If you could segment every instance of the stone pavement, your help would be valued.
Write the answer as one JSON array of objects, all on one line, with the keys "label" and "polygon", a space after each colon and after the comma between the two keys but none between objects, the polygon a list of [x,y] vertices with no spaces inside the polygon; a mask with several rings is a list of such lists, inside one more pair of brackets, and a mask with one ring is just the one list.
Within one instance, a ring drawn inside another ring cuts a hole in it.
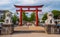
[{"label": "stone pavement", "polygon": [[36,32],[29,32],[23,33],[25,32],[21,33],[17,32],[19,33],[15,33],[11,35],[0,35],[0,37],[60,37],[60,34],[49,34]]}]

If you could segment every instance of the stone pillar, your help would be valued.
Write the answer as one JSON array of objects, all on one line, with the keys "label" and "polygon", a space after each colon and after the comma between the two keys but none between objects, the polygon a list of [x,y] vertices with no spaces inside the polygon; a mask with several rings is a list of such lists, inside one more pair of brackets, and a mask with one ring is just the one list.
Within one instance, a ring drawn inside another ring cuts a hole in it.
[{"label": "stone pillar", "polygon": [[3,24],[2,27],[1,34],[5,35],[8,34],[12,34],[13,33],[13,29],[14,27],[10,24]]},{"label": "stone pillar", "polygon": [[56,28],[56,24],[55,24],[53,16],[55,16],[51,13],[53,12],[51,12],[47,14],[47,20],[45,22],[45,27],[46,25],[45,29],[46,27],[46,32],[49,33],[55,33]]},{"label": "stone pillar", "polygon": [[5,21],[2,26],[1,34],[11,34],[13,32],[13,28],[14,28],[12,25],[11,14],[9,11],[7,14],[6,12],[6,17],[4,21]]}]

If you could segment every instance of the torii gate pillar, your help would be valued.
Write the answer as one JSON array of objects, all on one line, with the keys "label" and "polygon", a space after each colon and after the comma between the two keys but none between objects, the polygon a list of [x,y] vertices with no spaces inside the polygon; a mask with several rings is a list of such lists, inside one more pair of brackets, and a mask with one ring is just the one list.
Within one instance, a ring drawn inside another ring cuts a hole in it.
[{"label": "torii gate pillar", "polygon": [[36,7],[36,26],[38,26],[38,9]]},{"label": "torii gate pillar", "polygon": [[21,7],[20,13],[20,17],[19,22],[20,20],[19,25],[22,26],[22,9]]},{"label": "torii gate pillar", "polygon": [[[42,12],[42,10],[38,10],[38,8],[42,8],[43,6],[44,5],[36,6],[21,6],[15,5],[16,8],[20,8],[19,10],[15,10],[20,12],[19,24],[21,27],[22,25],[22,11],[36,11],[36,26],[38,26],[38,11]],[[21,8],[28,8],[28,10],[24,10]],[[35,10],[30,10],[30,8],[35,8]]]}]

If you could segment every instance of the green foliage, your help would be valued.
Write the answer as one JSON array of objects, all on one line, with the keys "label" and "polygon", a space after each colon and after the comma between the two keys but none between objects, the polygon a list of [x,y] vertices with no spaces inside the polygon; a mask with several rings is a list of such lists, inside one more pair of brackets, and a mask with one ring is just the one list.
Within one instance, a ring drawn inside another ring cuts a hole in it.
[{"label": "green foliage", "polygon": [[43,18],[42,19],[44,23],[47,18],[47,13],[46,12],[43,16]]},{"label": "green foliage", "polygon": [[4,22],[5,21],[1,19],[0,22]]},{"label": "green foliage", "polygon": [[29,17],[29,21],[34,21],[35,19],[35,13],[32,13],[30,19]]},{"label": "green foliage", "polygon": [[[54,19],[55,19],[59,18],[57,17],[60,16],[60,11],[56,10],[53,10],[52,12],[54,15]],[[47,13],[45,13],[42,19],[43,21],[44,23],[47,18]]]},{"label": "green foliage", "polygon": [[15,14],[12,18],[12,21],[15,25],[17,20],[18,22],[18,19],[16,15]]},{"label": "green foliage", "polygon": [[22,15],[24,21],[28,21],[28,17],[27,17],[25,12],[23,12]]},{"label": "green foliage", "polygon": [[27,17],[25,12],[23,12],[22,16],[24,21],[26,21],[30,22],[35,20],[35,13],[33,13],[32,12],[31,17]]},{"label": "green foliage", "polygon": [[58,17],[59,15],[60,17],[60,11],[56,10],[53,10],[52,13],[54,14],[54,18],[57,19]]}]

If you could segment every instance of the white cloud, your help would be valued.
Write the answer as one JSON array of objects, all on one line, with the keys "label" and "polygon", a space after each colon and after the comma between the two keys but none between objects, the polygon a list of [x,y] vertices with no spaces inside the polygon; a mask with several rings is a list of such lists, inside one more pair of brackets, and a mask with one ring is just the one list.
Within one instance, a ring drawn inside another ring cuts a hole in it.
[{"label": "white cloud", "polygon": [[52,8],[48,6],[49,7],[44,7],[42,8],[42,12],[48,12],[52,10]]},{"label": "white cloud", "polygon": [[11,0],[0,0],[0,5],[2,5],[9,4]]},{"label": "white cloud", "polygon": [[[54,8],[55,9],[59,9],[60,8],[60,5],[57,3],[60,3],[60,0],[0,0],[0,9],[11,9],[11,11],[15,10],[15,8],[11,6],[14,6],[13,3],[19,5],[37,5],[44,4],[44,6],[42,10],[44,11],[42,12],[47,12],[52,10]],[[59,5],[59,8],[58,7]]]},{"label": "white cloud", "polygon": [[35,0],[23,0],[21,1],[25,3],[22,4],[34,4],[38,2]]},{"label": "white cloud", "polygon": [[12,2],[15,2],[15,4],[26,5],[30,5],[35,4],[33,5],[40,4],[43,3],[41,4],[46,4],[54,2],[55,4],[55,2],[59,2],[60,0],[15,0]]},{"label": "white cloud", "polygon": [[[33,5],[34,3],[34,5],[38,3],[41,3],[43,1],[41,0],[12,0],[16,3],[14,4],[23,5]],[[46,0],[42,0],[44,1]]]},{"label": "white cloud", "polygon": [[16,3],[14,4],[23,5],[32,5],[35,4],[33,5],[40,4],[46,4],[50,2],[60,1],[60,0],[12,0]]}]

